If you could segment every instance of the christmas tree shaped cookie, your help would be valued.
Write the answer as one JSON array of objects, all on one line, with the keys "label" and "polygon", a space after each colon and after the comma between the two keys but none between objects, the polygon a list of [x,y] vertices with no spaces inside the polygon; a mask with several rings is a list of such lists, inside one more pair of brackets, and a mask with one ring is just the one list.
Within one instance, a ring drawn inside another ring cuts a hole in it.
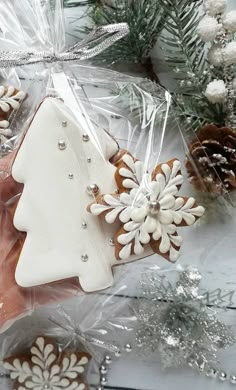
[{"label": "christmas tree shaped cookie", "polygon": [[16,282],[23,287],[31,287],[77,276],[84,291],[89,292],[110,287],[113,282],[112,266],[136,260],[155,252],[171,261],[177,261],[182,240],[176,230],[178,226],[191,226],[203,214],[204,209],[196,204],[195,199],[176,196],[183,182],[180,162],[174,159],[165,164],[159,164],[150,175],[145,171],[143,162],[137,160],[125,151],[119,153],[119,146],[107,133],[100,129],[88,133],[90,127],[80,124],[74,117],[61,100],[47,97],[40,106],[27,132],[13,164],[12,175],[17,182],[24,184],[23,192],[14,216],[14,224],[17,229],[28,233],[20,255],[15,274]]},{"label": "christmas tree shaped cookie", "polygon": [[[88,134],[76,120],[61,100],[53,98],[46,98],[39,107],[21,145],[12,168],[13,178],[18,182],[24,184],[23,192],[14,216],[14,225],[18,230],[26,232],[27,236],[20,255],[15,275],[17,283],[23,287],[30,287],[72,277],[77,276],[84,291],[88,292],[106,288],[112,285],[113,281],[112,265],[119,264],[115,256],[113,240],[114,234],[119,226],[119,221],[110,227],[105,221],[95,217],[86,210],[87,206],[95,197],[99,193],[111,193],[117,191],[117,185],[114,177],[116,168],[109,160],[118,152],[118,144],[103,130],[96,129],[96,135]],[[142,257],[151,253],[151,249],[147,247]],[[133,255],[128,260],[134,260],[142,256]]]}]

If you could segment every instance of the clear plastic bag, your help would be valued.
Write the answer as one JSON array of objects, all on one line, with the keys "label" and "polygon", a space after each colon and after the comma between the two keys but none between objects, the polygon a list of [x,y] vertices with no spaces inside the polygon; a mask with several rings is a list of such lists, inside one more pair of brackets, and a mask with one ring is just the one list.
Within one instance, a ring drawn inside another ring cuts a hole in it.
[{"label": "clear plastic bag", "polygon": [[[183,244],[178,264],[184,265],[194,264],[202,271],[211,275],[211,289],[227,288],[228,283],[234,283],[234,217],[227,205],[215,209],[207,202],[205,216],[201,217],[204,211],[192,197],[193,190],[184,167],[186,142],[175,123],[170,94],[157,85],[145,80],[75,62],[59,61],[57,57],[66,51],[62,12],[60,1],[51,10],[49,1],[39,2],[22,0],[15,4],[7,1],[0,14],[0,22],[5,18],[0,44],[5,44],[6,56],[0,63],[6,67],[6,58],[11,58],[16,68],[9,71],[4,68],[4,86],[16,81],[16,87],[25,91],[26,97],[19,109],[12,111],[8,122],[14,136],[2,138],[1,151],[2,237],[2,246],[0,253],[0,330],[6,332],[0,337],[14,343],[23,329],[34,321],[38,323],[37,331],[51,329],[52,333],[64,338],[67,331],[72,342],[76,333],[88,348],[101,347],[115,353],[129,341],[135,319],[127,302],[132,306],[141,293],[137,288],[142,273],[155,270],[166,273],[175,268],[173,264],[178,258],[183,237]],[[117,341],[117,329],[128,331],[128,336]],[[86,42],[80,45],[80,55],[89,50]],[[21,56],[17,58],[15,41],[21,49]],[[23,318],[11,327],[15,320],[31,314],[31,318]],[[25,64],[33,58],[37,60],[35,64]],[[228,266],[223,262],[227,251]],[[197,199],[201,206],[201,198],[195,193]],[[52,325],[44,327],[44,320]],[[90,38],[95,48],[97,42]],[[1,354],[6,357],[6,348]]]},{"label": "clear plastic bag", "polygon": [[[25,91],[26,98],[18,109],[11,112],[8,122],[14,137],[3,138],[1,146],[3,158],[1,159],[3,204],[2,220],[4,249],[1,259],[1,331],[5,330],[16,319],[31,313],[39,305],[63,299],[81,292],[81,287],[86,292],[101,290],[113,284],[112,266],[149,255],[153,251],[140,245],[137,252],[118,262],[114,254],[113,234],[119,225],[110,226],[88,213],[86,209],[95,197],[98,185],[101,193],[117,191],[114,176],[117,169],[115,165],[126,152],[120,154],[120,148],[124,146],[138,158],[145,154],[143,171],[152,167],[159,159],[166,129],[171,100],[169,94],[159,87],[148,82],[102,69],[65,62],[53,63],[65,49],[65,41],[61,3],[57,2],[54,9],[47,1],[40,4],[36,2],[7,2],[1,5],[3,26],[1,37],[1,46],[4,50],[1,66],[17,65],[15,70],[9,72],[9,79],[4,80],[5,87],[12,80],[10,76],[14,73],[19,87]],[[90,37],[78,47],[79,55],[84,58],[94,54],[93,44],[96,52],[103,49],[101,33],[94,32],[94,37]],[[38,239],[31,241],[29,231],[32,227]],[[21,267],[25,250],[27,260],[33,260]],[[106,45],[112,43],[117,37],[110,39],[108,30]],[[48,60],[50,50],[53,54],[52,62]],[[48,220],[48,210],[54,214]],[[18,59],[26,65],[19,67]]]},{"label": "clear plastic bag", "polygon": [[[14,71],[27,95],[26,99],[14,115],[10,124],[14,136],[2,143],[2,153],[8,155],[1,159],[4,173],[2,187],[8,194],[4,202],[5,234],[4,253],[1,259],[1,303],[1,331],[10,326],[16,319],[31,313],[39,305],[61,300],[73,295],[99,291],[112,287],[117,291],[128,283],[132,289],[132,276],[136,281],[142,267],[158,266],[171,267],[178,257],[183,238],[178,233],[179,227],[184,232],[187,249],[189,237],[197,237],[200,232],[201,225],[186,229],[181,226],[192,226],[205,210],[196,204],[188,187],[184,189],[189,198],[176,195],[184,181],[179,160],[184,160],[184,151],[181,138],[171,122],[171,98],[168,92],[149,81],[74,62],[75,58],[85,59],[95,54],[122,36],[117,34],[117,28],[97,31],[82,43],[68,50],[65,43],[62,9],[59,0],[52,9],[51,3],[46,1],[42,3],[24,1],[24,4],[7,2],[3,7],[4,25],[0,43],[5,44],[0,66],[16,65]],[[15,42],[22,42],[20,49],[16,50]],[[132,262],[140,259],[140,268]],[[131,277],[131,281],[123,277],[127,274]],[[150,257],[155,252],[161,256]]]}]

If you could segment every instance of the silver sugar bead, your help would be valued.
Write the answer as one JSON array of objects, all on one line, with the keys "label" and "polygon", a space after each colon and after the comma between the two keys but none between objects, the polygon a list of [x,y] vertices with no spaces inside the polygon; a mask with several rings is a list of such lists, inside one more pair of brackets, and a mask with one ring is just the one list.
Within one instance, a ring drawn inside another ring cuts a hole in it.
[{"label": "silver sugar bead", "polygon": [[88,223],[84,222],[82,224],[82,229],[86,229],[87,228],[87,224]]},{"label": "silver sugar bead", "polygon": [[108,355],[106,355],[104,360],[106,364],[111,364],[112,362],[112,358]]},{"label": "silver sugar bead", "polygon": [[101,385],[106,385],[107,383],[107,378],[104,376],[103,375],[100,379]]},{"label": "silver sugar bead", "polygon": [[100,367],[100,372],[102,375],[107,374],[108,369],[107,369],[106,365],[102,364]]},{"label": "silver sugar bead", "polygon": [[111,246],[115,246],[114,240],[115,239],[111,238],[109,240],[109,245]]},{"label": "silver sugar bead", "polygon": [[90,196],[94,196],[98,194],[99,192],[99,188],[97,184],[91,184],[87,186],[87,192]]},{"label": "silver sugar bead", "polygon": [[87,159],[88,164],[89,162],[90,164],[92,160],[89,156]]},{"label": "silver sugar bead", "polygon": [[67,121],[63,121],[62,124],[63,127],[67,127]]},{"label": "silver sugar bead", "polygon": [[90,138],[89,138],[88,134],[84,134],[82,135],[82,139],[84,142],[88,142]]},{"label": "silver sugar bead", "polygon": [[60,140],[59,142],[58,140],[58,146],[59,150],[65,150],[66,148],[66,142],[64,140]]},{"label": "silver sugar bead", "polygon": [[230,381],[232,384],[236,384],[236,375],[231,375],[230,377]]},{"label": "silver sugar bead", "polygon": [[104,387],[103,386],[99,386],[95,389],[98,390],[104,390]]},{"label": "silver sugar bead", "polygon": [[69,179],[73,179],[74,178],[74,174],[73,173],[69,173],[68,175]]},{"label": "silver sugar bead", "polygon": [[132,351],[132,347],[131,344],[127,343],[126,345],[125,343],[125,348],[126,352],[131,352]]},{"label": "silver sugar bead", "polygon": [[225,381],[227,378],[227,374],[223,371],[219,373],[219,380],[221,381]]},{"label": "silver sugar bead", "polygon": [[87,262],[89,257],[88,256],[87,254],[83,254],[82,256],[81,254],[81,259],[83,262]]},{"label": "silver sugar bead", "polygon": [[158,212],[160,211],[160,203],[157,201],[150,201],[148,204],[148,210],[151,214],[155,215],[159,213]]},{"label": "silver sugar bead", "polygon": [[48,384],[45,384],[43,388],[44,389],[46,390],[51,388],[49,386]]}]

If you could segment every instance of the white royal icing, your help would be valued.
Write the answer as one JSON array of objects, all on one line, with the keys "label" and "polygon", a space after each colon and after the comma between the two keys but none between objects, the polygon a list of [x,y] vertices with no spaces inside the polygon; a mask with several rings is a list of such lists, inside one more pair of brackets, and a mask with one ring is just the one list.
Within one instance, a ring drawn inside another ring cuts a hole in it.
[{"label": "white royal icing", "polygon": [[[190,197],[187,201],[181,197],[175,197],[178,192],[178,188],[183,183],[184,179],[180,173],[181,165],[178,160],[174,160],[172,168],[167,164],[161,164],[161,171],[153,179],[151,174],[146,174],[142,161],[136,161],[129,155],[127,154],[122,157],[123,162],[127,165],[128,169],[124,168],[119,168],[119,173],[123,178],[122,184],[124,188],[130,190],[130,192],[122,193],[118,196],[108,195],[104,196],[105,205],[95,204],[91,205],[91,213],[98,216],[107,211],[105,218],[107,223],[112,224],[118,218],[124,225],[125,233],[119,235],[117,239],[119,243],[123,246],[119,253],[119,257],[124,260],[130,258],[132,251],[132,242],[134,242],[133,252],[137,255],[141,255],[144,251],[144,245],[148,244],[152,238],[155,241],[160,241],[159,249],[162,254],[169,254],[170,261],[175,261],[179,256],[179,251],[174,246],[180,247],[182,243],[182,238],[176,233],[176,226],[184,222],[189,226],[196,222],[196,217],[200,217],[204,212],[204,208],[200,206],[195,206],[195,199]],[[160,209],[155,215],[151,213],[149,208],[150,202],[158,202]]]},{"label": "white royal icing", "polygon": [[[15,88],[11,86],[8,87],[0,86],[0,108],[4,113],[8,113],[11,109],[13,110],[18,109],[20,105],[20,101],[24,99],[26,95],[23,91],[17,91],[15,94]],[[6,129],[9,125],[9,121],[5,120],[1,120],[0,123],[0,128]]]},{"label": "white royal icing", "polygon": [[[110,240],[120,224],[109,225],[86,211],[86,207],[94,199],[86,193],[86,189],[89,184],[96,183],[100,189],[100,193],[113,193],[116,189],[116,184],[114,176],[116,169],[108,160],[118,152],[117,143],[102,130],[96,130],[96,134],[102,148],[97,149],[91,140],[87,142],[83,141],[84,130],[65,106],[63,102],[54,98],[46,98],[38,110],[23,141],[13,165],[12,174],[15,180],[24,184],[24,189],[15,213],[14,224],[18,230],[27,232],[27,236],[19,258],[15,274],[16,282],[22,287],[30,287],[72,277],[78,276],[83,289],[88,292],[106,288],[111,286],[113,282],[112,266],[118,263],[114,251],[114,247],[110,245]],[[65,140],[66,146],[65,150],[59,150],[58,143]],[[88,257],[86,262],[81,260],[85,253]],[[62,126],[63,121],[67,121],[67,127]],[[73,173],[73,179],[68,178],[69,173]],[[85,221],[88,228],[81,227]],[[135,260],[138,256],[133,256],[130,260]],[[88,156],[92,161],[88,163]],[[99,152],[103,149],[103,155]]]},{"label": "white royal icing", "polygon": [[10,376],[12,380],[17,380],[20,385],[17,389],[26,390],[36,388],[42,390],[46,388],[49,390],[56,390],[60,389],[71,390],[84,390],[86,386],[84,383],[78,383],[82,380],[77,381],[79,375],[85,373],[85,367],[88,363],[88,359],[85,355],[80,358],[79,359],[75,353],[71,353],[64,357],[60,367],[57,363],[57,357],[54,352],[54,345],[46,343],[44,337],[38,337],[34,345],[31,349],[31,357],[30,361],[20,361],[18,358],[14,359],[12,363],[4,362],[4,368],[10,371]]}]

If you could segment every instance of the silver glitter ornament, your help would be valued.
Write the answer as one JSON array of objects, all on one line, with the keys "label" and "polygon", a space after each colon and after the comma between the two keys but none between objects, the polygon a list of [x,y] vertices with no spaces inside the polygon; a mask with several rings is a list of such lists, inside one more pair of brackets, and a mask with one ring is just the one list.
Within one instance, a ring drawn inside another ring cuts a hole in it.
[{"label": "silver glitter ornament", "polygon": [[82,256],[81,254],[81,259],[83,262],[87,262],[89,258],[87,254],[83,254]]},{"label": "silver glitter ornament", "polygon": [[216,354],[218,350],[231,345],[235,342],[235,338],[228,327],[217,319],[214,312],[203,302],[204,297],[200,293],[200,284],[202,276],[196,268],[190,268],[179,273],[179,277],[175,285],[172,285],[166,276],[158,274],[158,272],[151,272],[143,275],[141,282],[145,299],[139,300],[136,314],[138,321],[138,329],[136,333],[136,340],[141,341],[143,353],[148,353],[157,352],[164,367],[177,367],[187,365],[201,372],[206,372],[206,368],[216,364],[217,360]]},{"label": "silver glitter ornament", "polygon": [[99,188],[97,184],[90,184],[92,185],[88,185],[87,188],[87,193],[91,196],[96,196],[99,192]]},{"label": "silver glitter ornament", "polygon": [[90,138],[89,138],[88,134],[84,134],[82,135],[82,139],[84,142],[88,142]]},{"label": "silver glitter ornament", "polygon": [[64,140],[60,140],[59,142],[58,140],[58,146],[59,150],[65,150],[66,148],[66,142]]}]

